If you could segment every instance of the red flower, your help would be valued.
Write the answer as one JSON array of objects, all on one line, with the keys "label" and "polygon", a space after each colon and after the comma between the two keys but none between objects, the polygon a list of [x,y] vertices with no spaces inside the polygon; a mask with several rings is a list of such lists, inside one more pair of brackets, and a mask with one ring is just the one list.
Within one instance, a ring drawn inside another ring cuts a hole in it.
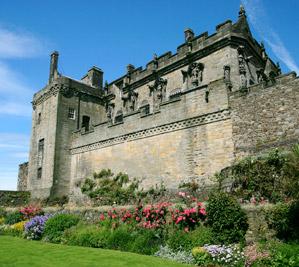
[{"label": "red flower", "polygon": [[100,221],[104,221],[105,219],[105,218],[104,214],[100,214]]}]

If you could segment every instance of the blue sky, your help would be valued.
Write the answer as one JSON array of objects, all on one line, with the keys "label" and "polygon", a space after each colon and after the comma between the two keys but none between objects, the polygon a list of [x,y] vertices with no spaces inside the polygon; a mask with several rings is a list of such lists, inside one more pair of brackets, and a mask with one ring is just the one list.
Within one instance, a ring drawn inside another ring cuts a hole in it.
[{"label": "blue sky", "polygon": [[[104,79],[111,81],[124,73],[126,65],[130,63],[136,66],[143,66],[152,59],[154,53],[161,54],[168,51],[175,52],[177,46],[183,42],[184,38],[183,30],[188,27],[193,29],[197,35],[205,31],[214,32],[216,25],[228,19],[236,21],[240,2],[236,0],[223,1],[185,0],[111,0],[107,1],[75,0],[71,1],[61,0],[42,1],[26,0],[5,0],[0,2],[0,159],[0,189],[16,189],[18,164],[28,160],[29,143],[31,124],[31,101],[33,93],[40,89],[47,83],[49,68],[49,55],[52,50],[58,50],[60,54],[59,63],[59,70],[62,74],[79,79],[84,75],[91,66],[96,65],[104,70]],[[270,0],[243,0],[253,33],[258,41],[264,41],[268,53],[275,61],[279,61],[284,72],[295,70],[299,73],[299,49],[298,42],[299,22],[298,17],[299,1],[295,0],[276,1]]]}]

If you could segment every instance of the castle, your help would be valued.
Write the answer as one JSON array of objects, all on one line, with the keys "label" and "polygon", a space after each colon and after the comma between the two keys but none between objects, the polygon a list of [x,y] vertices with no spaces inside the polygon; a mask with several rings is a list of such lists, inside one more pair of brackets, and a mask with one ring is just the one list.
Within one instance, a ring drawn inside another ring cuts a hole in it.
[{"label": "castle", "polygon": [[267,54],[263,45],[258,43],[252,36],[247,20],[245,10],[241,6],[237,20],[234,24],[230,19],[218,25],[214,34],[210,35],[206,32],[196,36],[191,29],[186,29],[184,33],[185,40],[177,49],[176,55],[169,52],[159,56],[155,55],[144,69],[128,65],[124,75],[110,83],[103,84],[103,70],[93,66],[80,81],[60,75],[57,70],[58,62],[58,53],[54,52],[51,56],[49,81],[47,86],[34,95],[32,103],[33,108],[31,140],[29,162],[20,165],[18,190],[29,190],[34,198],[60,197],[66,195],[77,199],[81,198],[80,181],[103,168],[109,168],[114,172],[126,172],[129,176],[141,179],[144,188],[163,182],[167,188],[177,188],[181,182],[195,179],[201,184],[209,183],[208,177],[228,166],[235,160],[249,154],[260,153],[272,147],[289,146],[299,141],[299,80],[294,72],[282,75],[278,64],[274,64]]}]

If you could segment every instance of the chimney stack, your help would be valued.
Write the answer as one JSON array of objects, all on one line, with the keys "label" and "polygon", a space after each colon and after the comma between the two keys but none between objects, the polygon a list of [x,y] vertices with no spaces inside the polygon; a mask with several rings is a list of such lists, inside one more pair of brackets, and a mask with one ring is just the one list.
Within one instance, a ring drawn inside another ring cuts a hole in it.
[{"label": "chimney stack", "polygon": [[51,55],[50,66],[49,83],[50,83],[55,79],[58,77],[58,61],[59,53],[57,51],[53,51]]},{"label": "chimney stack", "polygon": [[103,71],[99,68],[95,66],[94,66],[87,72],[89,82],[88,82],[91,86],[96,87],[100,89],[104,88],[103,87]]}]

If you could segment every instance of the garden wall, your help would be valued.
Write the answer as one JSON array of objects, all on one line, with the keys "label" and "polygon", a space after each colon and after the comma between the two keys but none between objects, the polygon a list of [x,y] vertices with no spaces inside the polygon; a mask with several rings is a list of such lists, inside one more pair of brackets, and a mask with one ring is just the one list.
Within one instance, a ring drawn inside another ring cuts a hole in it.
[{"label": "garden wall", "polygon": [[6,191],[0,190],[0,206],[9,207],[23,206],[29,203],[30,196],[30,192],[22,191]]}]

